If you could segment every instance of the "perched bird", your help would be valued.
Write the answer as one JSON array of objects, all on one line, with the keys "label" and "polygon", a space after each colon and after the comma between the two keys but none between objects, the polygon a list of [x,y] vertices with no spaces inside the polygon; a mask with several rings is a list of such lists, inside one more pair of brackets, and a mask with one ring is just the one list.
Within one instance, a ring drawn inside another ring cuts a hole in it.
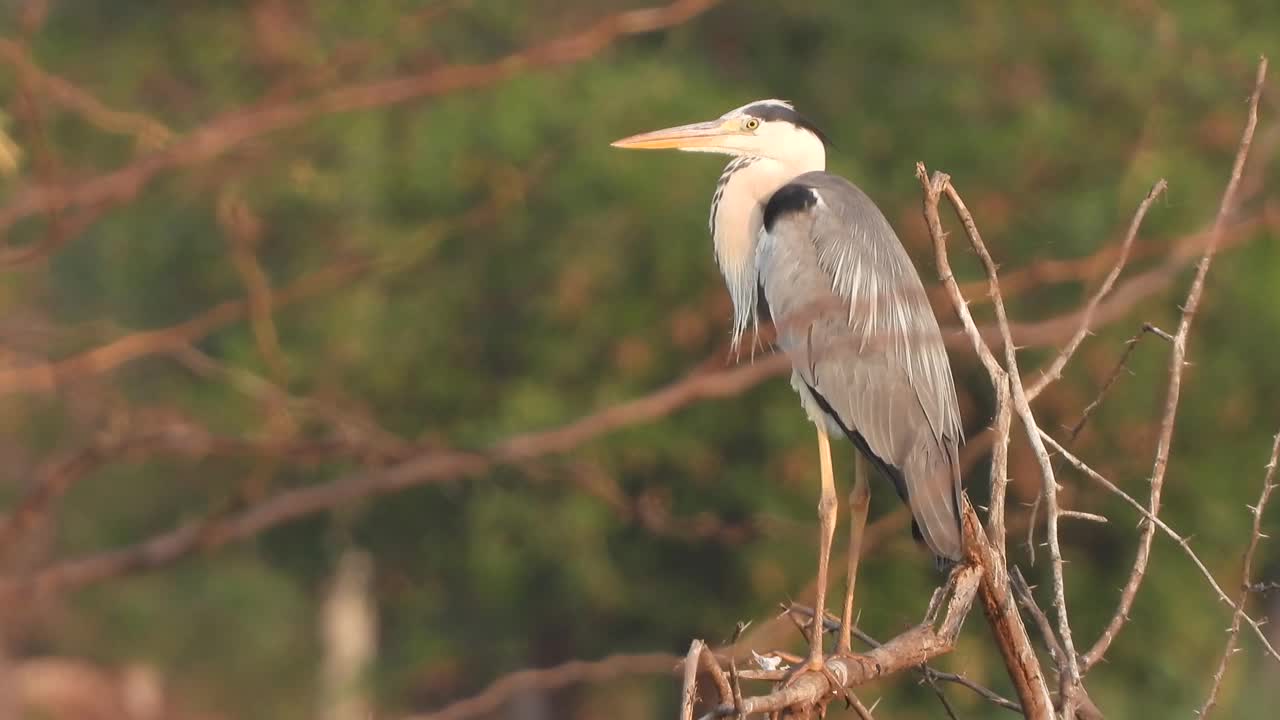
[{"label": "perched bird", "polygon": [[[824,668],[821,622],[837,508],[828,433],[846,436],[857,448],[858,466],[866,462],[889,480],[913,513],[913,530],[943,562],[961,559],[960,482],[957,452],[962,430],[952,375],[941,333],[918,274],[886,218],[864,192],[844,178],[825,172],[827,142],[824,134],[785,101],[770,99],[750,103],[712,120],[635,135],[612,143],[618,148],[684,150],[733,156],[718,180],[711,204],[710,229],[716,256],[734,306],[732,337],[735,348],[748,328],[756,326],[760,305],[765,305],[777,329],[777,342],[794,367],[791,381],[817,431],[821,466],[820,532],[817,595],[808,669]],[[846,594],[837,654],[849,654],[856,572],[869,495],[863,467],[857,467],[850,502],[853,513]]]}]

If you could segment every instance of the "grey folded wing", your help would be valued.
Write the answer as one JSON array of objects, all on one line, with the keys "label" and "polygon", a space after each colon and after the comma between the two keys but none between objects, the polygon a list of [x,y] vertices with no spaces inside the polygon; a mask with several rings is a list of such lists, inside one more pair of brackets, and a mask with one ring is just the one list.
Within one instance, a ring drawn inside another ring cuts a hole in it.
[{"label": "grey folded wing", "polygon": [[896,487],[911,509],[920,534],[936,555],[955,560],[962,555],[958,512],[960,485],[957,450],[962,430],[951,372],[941,333],[916,270],[882,213],[860,189],[842,178],[826,173],[807,173],[776,192],[766,206],[756,254],[761,288],[778,332],[778,341],[814,400]]}]

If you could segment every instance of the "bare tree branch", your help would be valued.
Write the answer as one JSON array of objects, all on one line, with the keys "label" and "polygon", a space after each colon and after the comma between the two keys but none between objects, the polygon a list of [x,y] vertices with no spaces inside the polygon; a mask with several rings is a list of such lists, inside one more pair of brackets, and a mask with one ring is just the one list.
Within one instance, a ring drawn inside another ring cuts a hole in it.
[{"label": "bare tree branch", "polygon": [[[789,708],[815,708],[843,688],[851,688],[919,665],[951,649],[976,594],[983,570],[976,565],[965,565],[957,569],[952,579],[953,590],[942,623],[937,627],[924,623],[901,634],[878,647],[850,658],[832,656],[825,664],[831,676],[821,673],[804,673],[770,694],[744,699],[740,708],[723,704],[704,718],[709,718],[778,711]],[[831,679],[839,683],[838,687],[832,687]]]},{"label": "bare tree branch", "polygon": [[[1148,524],[1161,530],[1178,544],[1193,562],[1222,602],[1236,612],[1242,612],[1242,620],[1250,625],[1266,650],[1275,659],[1280,662],[1280,653],[1270,642],[1258,621],[1243,613],[1243,608],[1237,605],[1223,590],[1205,564],[1191,548],[1186,538],[1175,531],[1145,506],[1067,450],[1048,434],[1041,431],[1044,439],[1056,452],[1088,477],[1123,499],[1137,510]],[[1098,662],[1105,655],[1106,646],[1102,646],[1104,635],[1084,657],[1086,671]],[[1107,639],[1108,643],[1115,638]]]},{"label": "bare tree branch", "polygon": [[1138,332],[1125,342],[1125,348],[1115,366],[1102,385],[1093,401],[1083,410],[1079,419],[1070,429],[1066,444],[1073,443],[1092,415],[1101,404],[1105,397],[1127,366],[1129,360],[1141,339],[1148,333],[1154,334],[1160,331],[1149,323],[1144,323],[1142,327]]},{"label": "bare tree branch", "polygon": [[1019,416],[1040,466],[1047,514],[1050,554],[1053,573],[1054,607],[1060,638],[1066,654],[1065,664],[1062,668],[1065,678],[1064,717],[1073,717],[1073,700],[1079,677],[1066,604],[1061,552],[1058,541],[1058,519],[1057,486],[1051,462],[1040,438],[1028,396],[1023,386],[1016,358],[1017,349],[1010,334],[1008,321],[998,283],[996,266],[982,240],[974,220],[946,174],[936,172],[926,183],[924,166],[919,163],[917,174],[932,201],[932,207],[936,211],[937,197],[944,193],[960,219],[970,243],[985,268],[1005,352],[1005,370],[1011,392],[1013,409]]},{"label": "bare tree branch", "polygon": [[[1236,203],[1236,196],[1257,124],[1258,108],[1266,76],[1268,60],[1264,57],[1259,61],[1245,125],[1228,182],[1224,191],[1209,239],[1199,263],[1185,302],[1174,338],[1169,367],[1169,382],[1152,471],[1148,515],[1153,519],[1158,517],[1164,480],[1170,454],[1187,352],[1187,344],[1191,327],[1202,296],[1206,277],[1224,229]],[[1148,565],[1150,550],[1156,527],[1151,520],[1143,525],[1133,568],[1120,597],[1116,611],[1099,638],[1083,658],[1083,666],[1086,671],[1103,657],[1126,621]]]},{"label": "bare tree branch", "polygon": [[1276,488],[1275,477],[1278,461],[1280,461],[1280,432],[1274,436],[1272,448],[1264,475],[1261,492],[1257,503],[1251,507],[1252,525],[1250,536],[1242,560],[1241,583],[1239,592],[1237,596],[1226,645],[1215,672],[1209,693],[1198,714],[1200,720],[1204,720],[1209,717],[1216,704],[1219,691],[1229,661],[1236,652],[1241,624],[1245,616],[1244,612],[1252,584],[1251,578],[1254,555],[1263,534],[1261,530],[1262,517],[1272,491]]},{"label": "bare tree branch", "polygon": [[[916,669],[926,682],[938,681],[957,684],[969,689],[984,699],[999,707],[1021,713],[1021,705],[1004,697],[987,687],[956,673],[941,671],[926,663]],[[742,674],[750,679],[763,680],[779,680],[784,678],[785,671],[752,671]],[[798,615],[806,624],[812,618],[813,612],[811,607],[792,603],[786,607],[786,612]],[[873,648],[880,648],[883,644],[856,626],[852,632],[861,641]],[[824,631],[833,632],[839,629],[840,621],[828,615],[824,620]]]},{"label": "bare tree branch", "polygon": [[1152,188],[1136,210],[1120,248],[1116,263],[1080,313],[1080,324],[1075,333],[1050,364],[1030,386],[1027,390],[1032,395],[1038,394],[1044,387],[1060,378],[1063,369],[1091,330],[1093,318],[1099,304],[1110,291],[1123,270],[1129,254],[1145,216],[1153,203],[1167,188],[1166,180],[1160,179]]}]

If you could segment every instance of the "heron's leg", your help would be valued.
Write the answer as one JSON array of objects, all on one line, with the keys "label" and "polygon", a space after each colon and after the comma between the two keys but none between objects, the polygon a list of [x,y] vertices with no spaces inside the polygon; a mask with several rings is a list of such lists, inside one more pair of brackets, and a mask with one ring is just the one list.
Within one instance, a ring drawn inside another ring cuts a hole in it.
[{"label": "heron's leg", "polygon": [[829,438],[824,428],[819,426],[817,430],[821,473],[821,494],[818,506],[820,534],[817,585],[810,641],[811,646],[808,661],[808,667],[815,670],[824,669],[823,638],[823,623],[825,615],[825,601],[830,553],[835,529],[838,503],[835,490]]},{"label": "heron's leg", "polygon": [[860,452],[855,452],[854,477],[854,485],[849,497],[850,513],[850,540],[848,550],[847,583],[840,633],[836,649],[837,655],[848,655],[852,653],[851,640],[853,625],[853,602],[870,496],[869,485],[866,478],[868,471],[865,459]]}]

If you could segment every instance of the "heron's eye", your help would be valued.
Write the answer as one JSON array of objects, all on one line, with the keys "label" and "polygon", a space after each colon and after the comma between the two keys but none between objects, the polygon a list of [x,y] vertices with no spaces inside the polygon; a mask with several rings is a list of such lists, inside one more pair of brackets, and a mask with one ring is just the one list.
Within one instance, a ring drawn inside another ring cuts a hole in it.
[{"label": "heron's eye", "polygon": [[760,121],[755,118],[747,118],[744,123],[744,128],[749,131],[755,131],[760,125]]}]

